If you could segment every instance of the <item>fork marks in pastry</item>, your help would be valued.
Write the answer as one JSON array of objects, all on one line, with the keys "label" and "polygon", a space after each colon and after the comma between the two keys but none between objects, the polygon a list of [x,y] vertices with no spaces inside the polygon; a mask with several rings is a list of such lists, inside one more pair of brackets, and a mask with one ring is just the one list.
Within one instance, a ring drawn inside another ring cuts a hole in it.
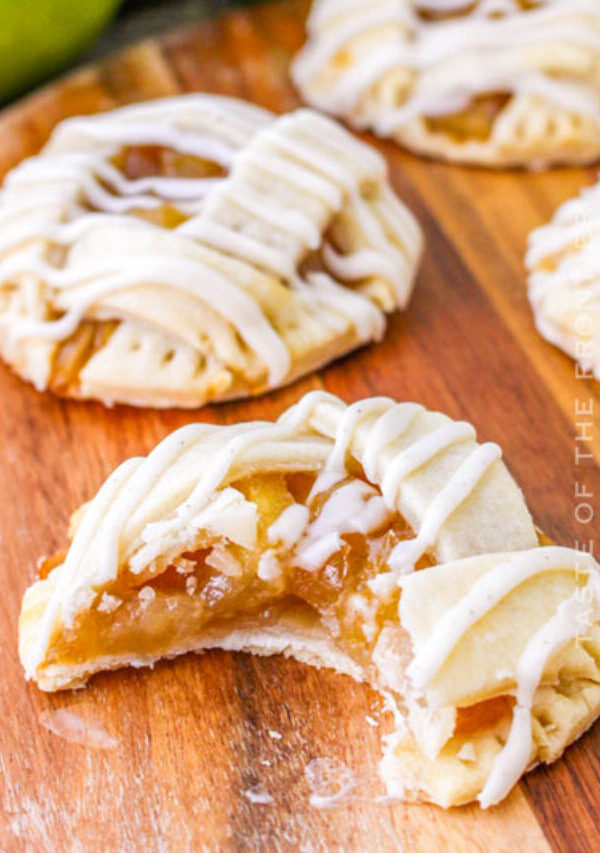
[{"label": "fork marks in pastry", "polygon": [[484,808],[501,800],[532,763],[552,760],[597,717],[600,708],[599,569],[592,557],[567,548],[541,546],[523,496],[503,464],[496,444],[479,444],[472,427],[416,405],[379,397],[349,405],[324,392],[313,392],[273,422],[229,425],[190,424],[164,439],[147,458],[125,461],[76,517],[70,549],[43,563],[40,579],[25,594],[20,623],[20,655],[27,675],[48,691],[82,684],[95,672],[214,646],[293,655],[306,662],[332,667],[393,694],[405,714],[386,747],[380,770],[390,793],[452,806],[478,798]]},{"label": "fork marks in pastry", "polygon": [[[383,158],[328,119],[305,109],[279,118],[241,101],[211,96],[192,95],[128,107],[95,117],[63,121],[42,153],[18,166],[7,178],[0,197],[0,342],[4,357],[38,386],[74,394],[135,403],[198,405],[206,399],[255,393],[282,384],[357,345],[382,336],[387,312],[407,304],[422,243],[417,223],[389,188]],[[112,323],[109,335],[93,337],[95,344],[54,382],[54,363],[64,363],[82,324]],[[175,364],[152,356],[159,351],[177,353]],[[143,342],[134,355],[123,343],[132,337]]]}]

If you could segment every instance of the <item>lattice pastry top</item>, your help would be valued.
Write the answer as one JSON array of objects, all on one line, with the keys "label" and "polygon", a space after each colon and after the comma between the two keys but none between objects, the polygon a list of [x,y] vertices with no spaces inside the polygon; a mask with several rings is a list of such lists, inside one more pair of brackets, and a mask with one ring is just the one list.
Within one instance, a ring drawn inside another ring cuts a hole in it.
[{"label": "lattice pastry top", "polygon": [[293,65],[292,76],[306,101],[359,127],[369,127],[382,136],[389,136],[418,153],[446,159],[502,167],[518,165],[536,167],[557,163],[585,163],[600,157],[600,4],[593,0],[375,0],[316,0],[308,22],[308,41]]},{"label": "lattice pastry top", "polygon": [[127,107],[90,118],[73,118],[59,125],[45,149],[10,172],[0,194],[0,353],[15,369],[41,389],[48,388],[64,395],[155,406],[198,406],[203,402],[253,394],[281,385],[384,333],[385,312],[407,305],[421,248],[420,227],[389,186],[383,158],[330,120],[306,109],[279,117],[242,101],[209,95],[188,95]]},{"label": "lattice pastry top", "polygon": [[41,564],[41,577],[25,594],[20,623],[20,653],[27,675],[48,691],[82,684],[92,673],[213,646],[270,654],[282,652],[318,666],[329,666],[392,693],[406,716],[383,756],[382,773],[391,792],[448,806],[478,798],[484,807],[500,800],[532,764],[554,760],[600,713],[599,568],[591,557],[566,548],[541,546],[521,492],[503,463],[498,445],[477,443],[473,427],[415,405],[376,397],[347,406],[330,394],[309,393],[275,423],[247,423],[230,426],[188,425],[169,436],[146,458],[131,459],[115,470],[92,501],[75,514],[70,548]]}]

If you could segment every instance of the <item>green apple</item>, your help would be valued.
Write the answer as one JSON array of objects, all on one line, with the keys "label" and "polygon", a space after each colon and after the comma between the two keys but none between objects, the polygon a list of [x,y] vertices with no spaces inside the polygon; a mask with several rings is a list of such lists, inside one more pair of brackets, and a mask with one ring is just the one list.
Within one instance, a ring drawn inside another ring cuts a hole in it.
[{"label": "green apple", "polygon": [[0,0],[0,102],[63,69],[83,51],[101,31],[119,5],[120,0]]}]

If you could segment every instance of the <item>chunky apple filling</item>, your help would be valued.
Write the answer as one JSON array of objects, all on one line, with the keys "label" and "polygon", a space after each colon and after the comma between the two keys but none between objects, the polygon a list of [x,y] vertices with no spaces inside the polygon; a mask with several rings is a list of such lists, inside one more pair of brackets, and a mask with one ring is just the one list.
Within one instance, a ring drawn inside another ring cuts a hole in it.
[{"label": "chunky apple filling", "polygon": [[[424,120],[428,131],[447,135],[460,144],[469,141],[486,142],[490,137],[494,123],[512,98],[511,92],[488,92],[473,98],[465,108],[453,113],[436,116],[426,116]],[[419,17],[426,22],[433,23],[466,18],[477,12],[478,2],[451,5],[447,8],[430,7],[425,3],[417,9]],[[539,4],[536,0],[514,0],[515,12],[526,12],[537,8]],[[488,18],[503,18],[510,14],[508,10],[498,9],[488,14]]]},{"label": "chunky apple filling", "polygon": [[379,770],[390,795],[451,806],[478,799],[484,808],[499,802],[531,765],[552,761],[597,718],[600,707],[600,573],[591,555],[547,544],[537,532],[516,483],[502,464],[498,445],[476,442],[473,428],[412,403],[397,404],[382,397],[347,405],[320,391],[304,398],[272,424],[259,422],[221,427],[190,423],[161,442],[147,457],[127,460],[107,479],[95,497],[74,514],[70,547],[40,565],[40,579],[25,592],[19,625],[19,653],[27,675],[46,691],[82,686],[95,672],[123,667],[151,665],[159,659],[212,648],[287,655],[367,681],[399,706]]},{"label": "chunky apple filling", "polygon": [[[251,549],[224,537],[211,537],[172,559],[167,567],[156,575],[151,566],[140,573],[124,572],[98,595],[95,605],[82,616],[86,624],[72,624],[51,652],[58,659],[76,662],[103,655],[158,656],[161,652],[187,646],[208,627],[246,616],[269,619],[271,608],[279,608],[287,602],[301,602],[318,617],[342,651],[368,670],[379,634],[388,623],[397,622],[398,587],[387,563],[397,543],[414,537],[414,532],[402,518],[388,510],[378,490],[359,476],[362,469],[346,476],[329,474],[281,473],[257,474],[230,485],[256,507],[256,544]],[[434,563],[426,554],[416,566],[421,569]],[[46,575],[46,565],[41,564],[40,575]]]},{"label": "chunky apple filling", "polygon": [[459,4],[451,5],[447,8],[433,6],[429,6],[426,2],[422,4],[416,4],[416,8],[417,14],[420,20],[433,23],[435,22],[449,20],[466,17],[472,14],[475,10],[477,6],[477,0],[473,2],[466,2],[462,5]]},{"label": "chunky apple filling", "polygon": [[50,383],[53,391],[58,394],[67,394],[78,386],[80,373],[91,357],[105,346],[118,325],[117,321],[100,322],[89,320],[82,322],[71,336],[58,344],[53,357]]},{"label": "chunky apple filling", "polygon": [[135,202],[135,194],[132,192],[132,205],[126,208],[127,214],[141,218],[167,229],[175,229],[191,216],[184,199],[169,198],[168,180],[185,181],[209,181],[226,177],[229,170],[215,161],[191,154],[186,154],[164,146],[154,145],[132,145],[123,147],[109,161],[108,166],[111,171],[95,177],[102,193],[100,197],[88,197],[81,206],[89,212],[99,212],[111,207],[111,198],[127,198],[118,185],[123,180],[129,183],[129,189],[134,190],[137,181],[141,185],[147,179],[164,179],[164,199],[158,189],[150,191],[156,194],[156,204],[139,206]]},{"label": "chunky apple filling", "polygon": [[[158,146],[132,146],[122,150],[121,170],[130,181],[152,176],[183,179],[216,179],[226,177],[227,171],[223,166],[211,160],[192,155],[182,153]],[[187,219],[188,215],[175,205],[167,202],[151,210],[133,210],[135,214],[167,228],[175,228]]]},{"label": "chunky apple filling", "polygon": [[[182,153],[163,146],[153,145],[125,146],[111,159],[110,163],[128,182],[142,181],[147,178],[159,178],[183,180],[219,179],[226,176],[227,170],[216,162],[198,156]],[[50,386],[55,393],[66,395],[78,389],[80,373],[91,358],[105,347],[118,325],[118,321],[98,321],[89,319],[82,322],[71,336],[59,342],[53,354],[50,379]],[[157,198],[159,203],[150,207],[138,207],[134,205],[125,212],[167,229],[174,229],[188,219],[191,214],[182,210],[174,201],[162,201]],[[105,178],[96,178],[104,194],[115,197],[120,196],[118,187]],[[84,206],[89,212],[97,212],[103,209],[101,204],[88,199]],[[60,268],[66,259],[57,255],[61,247],[53,247],[53,264]],[[61,312],[55,312],[48,320],[60,320]]]},{"label": "chunky apple filling", "polygon": [[457,708],[456,722],[453,735],[457,742],[463,742],[476,733],[489,730],[497,730],[502,723],[510,720],[515,702],[515,697],[507,695],[500,695],[471,705]]},{"label": "chunky apple filling", "polygon": [[124,146],[112,161],[130,181],[146,177],[204,178],[224,177],[227,169],[211,160],[194,155],[182,153],[164,146],[152,145]]},{"label": "chunky apple filling", "polygon": [[513,96],[509,93],[498,92],[486,94],[475,98],[462,110],[454,113],[437,116],[429,116],[425,118],[425,123],[429,131],[435,133],[442,133],[453,138],[457,142],[462,143],[470,141],[484,142],[490,137],[494,123]]},{"label": "chunky apple filling", "polygon": [[[477,11],[483,0],[466,1],[463,3],[457,2],[446,7],[437,7],[435,4],[431,6],[426,1],[416,4],[418,17],[424,21],[432,23],[468,17]],[[528,11],[537,8],[540,4],[540,0],[513,0],[515,11]],[[509,13],[507,8],[498,7],[486,15],[490,18],[503,18]]]},{"label": "chunky apple filling", "polygon": [[[256,508],[256,542],[251,549],[224,537],[207,537],[199,546],[181,553],[156,575],[150,566],[140,574],[125,571],[97,597],[95,604],[54,643],[47,664],[54,659],[76,665],[92,659],[126,656],[128,660],[149,660],[191,648],[213,629],[232,630],[239,622],[277,624],[288,611],[316,615],[338,648],[358,664],[364,674],[377,684],[376,647],[386,627],[397,637],[400,591],[388,563],[397,544],[414,537],[414,532],[403,518],[387,509],[379,491],[367,482],[361,467],[355,462],[346,476],[324,472],[318,478],[312,473],[263,473],[232,482],[231,486]],[[503,732],[510,722],[514,698],[500,695],[457,709],[447,748],[451,752],[484,731]],[[40,576],[45,576],[65,555],[58,555],[40,566]],[[416,570],[432,566],[435,561],[428,553],[417,562]]]}]

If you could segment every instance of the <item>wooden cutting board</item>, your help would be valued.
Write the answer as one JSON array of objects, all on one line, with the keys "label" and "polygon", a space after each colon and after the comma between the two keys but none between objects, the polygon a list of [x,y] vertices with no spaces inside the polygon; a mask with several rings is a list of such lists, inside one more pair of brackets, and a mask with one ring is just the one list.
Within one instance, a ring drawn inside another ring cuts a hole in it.
[{"label": "wooden cutting board", "polygon": [[[486,813],[473,806],[447,812],[431,807],[384,803],[372,779],[381,750],[380,737],[391,725],[376,694],[346,678],[288,661],[214,652],[160,664],[154,670],[126,671],[98,676],[86,690],[48,697],[24,682],[16,651],[17,619],[23,590],[33,580],[36,560],[63,545],[69,513],[92,495],[113,467],[130,455],[145,453],[171,430],[197,418],[221,423],[275,416],[309,389],[324,387],[350,401],[373,393],[418,401],[474,423],[482,439],[499,441],[541,528],[562,544],[595,539],[600,531],[581,504],[596,506],[600,488],[600,398],[598,384],[575,377],[574,364],[536,335],[526,299],[522,258],[528,231],[547,220],[557,206],[593,180],[593,171],[566,169],[543,174],[498,173],[431,163],[400,151],[391,144],[375,143],[388,157],[395,187],[417,214],[426,232],[427,250],[409,312],[392,318],[387,338],[313,376],[259,400],[207,408],[198,413],[149,411],[66,402],[36,392],[0,365],[0,538],[1,544],[0,849],[8,851],[185,851],[441,851],[589,851],[600,848],[600,726],[587,735],[553,767],[532,772],[502,805]],[[200,89],[244,97],[281,112],[298,102],[285,74],[290,56],[302,43],[306,4],[295,0],[234,13],[157,41],[147,42],[45,89],[0,115],[0,174],[39,149],[58,120],[142,99]],[[310,774],[324,758],[336,763],[337,780],[352,772],[356,787],[330,810],[310,805]],[[271,794],[271,804],[251,802],[257,792]],[[576,486],[591,493],[591,498],[576,498]],[[587,454],[575,462],[576,446]]]}]

